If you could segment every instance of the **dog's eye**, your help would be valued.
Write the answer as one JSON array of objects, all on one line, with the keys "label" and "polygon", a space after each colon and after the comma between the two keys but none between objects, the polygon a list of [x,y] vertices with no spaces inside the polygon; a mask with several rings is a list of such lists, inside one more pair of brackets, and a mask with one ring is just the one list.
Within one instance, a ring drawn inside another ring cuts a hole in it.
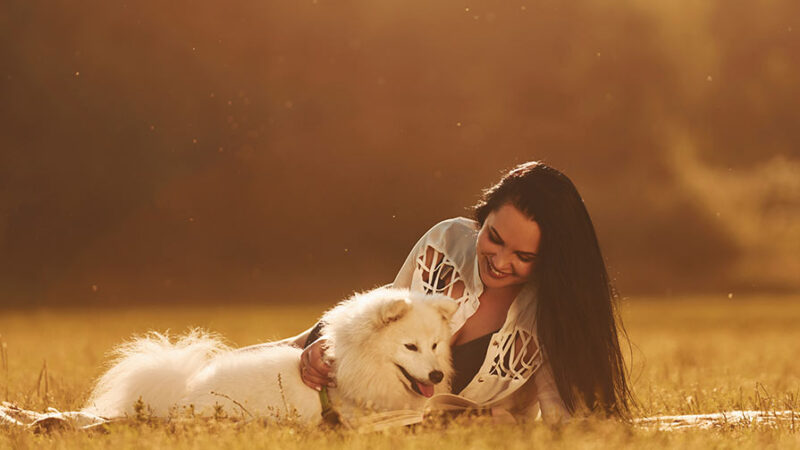
[{"label": "dog's eye", "polygon": [[432,350],[435,350],[437,348],[437,344],[439,343],[434,343],[432,346]]},{"label": "dog's eye", "polygon": [[418,347],[416,345],[412,344],[405,344],[405,347],[409,350],[414,351],[418,351]]}]

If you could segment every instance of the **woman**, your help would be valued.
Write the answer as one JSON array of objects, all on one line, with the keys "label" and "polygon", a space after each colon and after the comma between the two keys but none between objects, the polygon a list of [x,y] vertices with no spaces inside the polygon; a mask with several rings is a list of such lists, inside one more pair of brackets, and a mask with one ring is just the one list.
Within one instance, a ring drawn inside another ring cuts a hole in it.
[{"label": "woman", "polygon": [[[539,162],[529,162],[517,166],[484,193],[475,210],[475,221],[462,218],[447,220],[434,226],[417,243],[393,282],[393,286],[448,294],[458,302],[459,307],[451,323],[453,360],[456,373],[452,384],[454,392],[490,408],[501,407],[516,415],[535,414],[539,411],[546,421],[553,422],[590,411],[627,418],[632,397],[618,341],[615,299],[593,226],[582,200],[572,182],[559,171]],[[316,389],[333,383],[328,377],[329,366],[323,360],[324,337],[318,337],[316,327],[290,339],[296,346],[306,346],[301,359],[302,376],[306,384]]]}]

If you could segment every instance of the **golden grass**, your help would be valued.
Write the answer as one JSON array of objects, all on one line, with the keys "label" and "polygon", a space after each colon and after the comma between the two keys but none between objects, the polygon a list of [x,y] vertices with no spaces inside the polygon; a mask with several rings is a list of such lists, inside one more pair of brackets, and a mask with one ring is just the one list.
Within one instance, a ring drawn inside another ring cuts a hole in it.
[{"label": "golden grass", "polygon": [[[699,297],[674,299],[637,299],[624,302],[622,312],[634,347],[632,357],[634,387],[640,401],[637,416],[704,413],[738,409],[800,410],[800,297],[707,298]],[[243,424],[224,420],[177,422],[169,424],[135,423],[112,425],[108,434],[73,432],[39,435],[20,430],[0,430],[0,448],[261,448],[494,448],[528,448],[534,446],[562,448],[669,448],[673,447],[724,448],[800,447],[800,424],[735,426],[715,429],[665,432],[605,421],[585,421],[554,430],[538,423],[499,427],[478,419],[463,419],[444,426],[440,424],[369,434],[335,433],[256,423]],[[63,410],[77,409],[85,401],[93,379],[102,371],[105,353],[122,340],[151,329],[181,331],[196,325],[224,334],[234,346],[242,346],[290,335],[310,325],[325,306],[233,307],[167,308],[148,307],[120,310],[39,309],[0,312],[0,348],[5,342],[8,349],[0,354],[0,397],[37,411],[50,406]]]}]

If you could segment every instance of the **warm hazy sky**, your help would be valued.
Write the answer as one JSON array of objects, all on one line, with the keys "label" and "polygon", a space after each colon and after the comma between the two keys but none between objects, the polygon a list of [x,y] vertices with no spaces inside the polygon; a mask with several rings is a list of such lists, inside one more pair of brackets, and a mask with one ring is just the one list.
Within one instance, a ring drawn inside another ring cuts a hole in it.
[{"label": "warm hazy sky", "polygon": [[0,22],[0,303],[118,303],[152,301],[279,301],[329,298],[390,281],[416,239],[439,219],[469,214],[466,209],[502,170],[524,160],[543,159],[570,175],[585,197],[613,275],[623,294],[698,291],[726,294],[735,290],[800,289],[800,115],[797,109],[800,96],[800,2],[793,0],[763,2],[617,1],[301,1],[53,2],[10,0]]}]

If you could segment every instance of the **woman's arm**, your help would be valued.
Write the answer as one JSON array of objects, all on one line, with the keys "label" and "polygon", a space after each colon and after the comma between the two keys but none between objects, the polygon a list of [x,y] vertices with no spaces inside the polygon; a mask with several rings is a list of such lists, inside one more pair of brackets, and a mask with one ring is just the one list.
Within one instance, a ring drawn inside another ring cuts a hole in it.
[{"label": "woman's arm", "polygon": [[[330,365],[326,363],[323,357],[326,338],[318,335],[320,323],[318,321],[314,326],[295,336],[281,340],[253,345],[236,349],[240,352],[245,351],[253,351],[269,347],[283,345],[287,345],[303,349],[300,362],[301,377],[304,383],[310,387],[319,391],[323,385],[331,386],[335,386],[334,381],[329,378]],[[308,342],[309,336],[312,336],[314,342]]]}]

